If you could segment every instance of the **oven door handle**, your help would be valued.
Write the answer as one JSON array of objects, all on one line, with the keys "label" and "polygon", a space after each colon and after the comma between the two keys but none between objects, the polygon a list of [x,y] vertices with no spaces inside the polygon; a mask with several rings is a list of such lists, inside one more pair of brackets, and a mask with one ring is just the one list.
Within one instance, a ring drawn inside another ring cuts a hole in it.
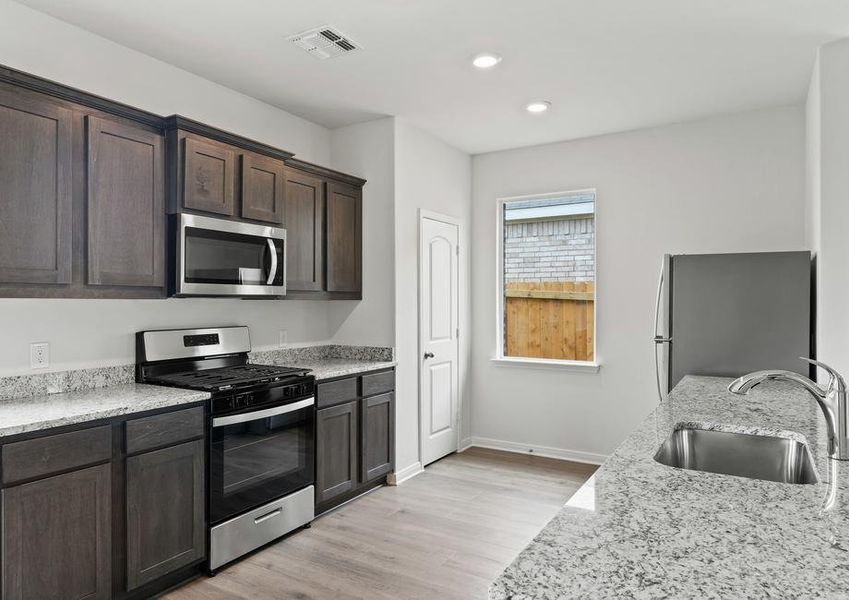
[{"label": "oven door handle", "polygon": [[266,239],[270,252],[271,258],[271,262],[269,271],[269,275],[267,281],[267,285],[273,285],[277,274],[278,265],[277,250],[276,246],[273,240],[269,238]]},{"label": "oven door handle", "polygon": [[267,409],[234,415],[213,418],[212,424],[213,428],[220,427],[247,422],[288,413],[303,409],[314,405],[315,401],[314,397],[310,397],[303,400],[293,403]]}]

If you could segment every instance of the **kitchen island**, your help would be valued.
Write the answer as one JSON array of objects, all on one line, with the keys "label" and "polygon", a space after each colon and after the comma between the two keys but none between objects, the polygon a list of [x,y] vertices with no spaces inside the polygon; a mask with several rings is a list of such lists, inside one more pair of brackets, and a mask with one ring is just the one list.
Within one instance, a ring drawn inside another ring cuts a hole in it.
[{"label": "kitchen island", "polygon": [[[638,427],[490,587],[489,596],[492,600],[591,598],[835,598],[849,596],[846,575],[849,565],[849,463],[828,460],[825,422],[819,407],[806,391],[783,382],[768,382],[753,389],[747,396],[737,396],[725,390],[731,379],[687,376]],[[790,484],[673,468],[656,462],[653,457],[671,432],[683,425],[729,432],[772,435],[804,441],[812,454],[819,481],[814,484]]]}]

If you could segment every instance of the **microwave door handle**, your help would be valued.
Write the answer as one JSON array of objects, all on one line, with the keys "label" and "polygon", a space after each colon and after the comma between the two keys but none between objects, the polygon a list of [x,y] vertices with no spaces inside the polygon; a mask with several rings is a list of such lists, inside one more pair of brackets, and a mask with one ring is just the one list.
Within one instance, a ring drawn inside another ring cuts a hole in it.
[{"label": "microwave door handle", "polygon": [[284,414],[292,412],[313,406],[315,402],[314,397],[310,397],[297,402],[263,410],[255,411],[233,415],[213,418],[212,424],[213,428],[242,423]]},{"label": "microwave door handle", "polygon": [[271,263],[269,271],[269,275],[267,281],[267,285],[273,285],[277,274],[278,262],[276,245],[271,237],[266,239],[268,246],[269,250],[271,254]]}]

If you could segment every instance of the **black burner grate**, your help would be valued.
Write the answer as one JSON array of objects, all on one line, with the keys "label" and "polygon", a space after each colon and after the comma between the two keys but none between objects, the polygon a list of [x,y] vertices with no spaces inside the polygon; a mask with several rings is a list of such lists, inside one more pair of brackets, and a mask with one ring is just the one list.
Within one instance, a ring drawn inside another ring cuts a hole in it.
[{"label": "black burner grate", "polygon": [[278,381],[292,377],[299,374],[305,374],[309,369],[246,364],[240,365],[201,370],[173,373],[151,377],[149,381],[173,386],[215,391]]}]

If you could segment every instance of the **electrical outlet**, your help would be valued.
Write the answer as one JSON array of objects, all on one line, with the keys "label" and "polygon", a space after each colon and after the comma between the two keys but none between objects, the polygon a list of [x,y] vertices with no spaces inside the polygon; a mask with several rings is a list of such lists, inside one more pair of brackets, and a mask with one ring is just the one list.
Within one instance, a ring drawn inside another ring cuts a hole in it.
[{"label": "electrical outlet", "polygon": [[45,342],[40,343],[30,343],[30,363],[31,369],[43,369],[49,367],[49,343]]},{"label": "electrical outlet", "polygon": [[288,335],[287,330],[280,330],[279,333],[279,346],[282,347],[287,344],[288,339]]}]

